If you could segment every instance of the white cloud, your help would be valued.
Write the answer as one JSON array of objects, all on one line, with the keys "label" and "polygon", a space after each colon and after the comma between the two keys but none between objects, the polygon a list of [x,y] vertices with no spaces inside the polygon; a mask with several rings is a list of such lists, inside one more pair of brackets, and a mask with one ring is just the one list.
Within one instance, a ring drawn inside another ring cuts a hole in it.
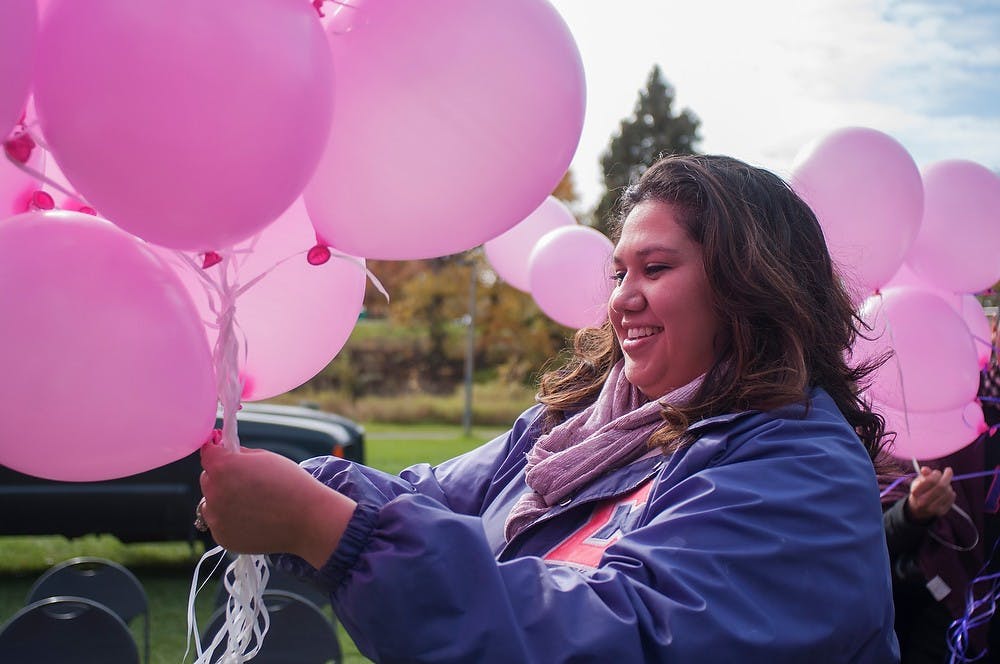
[{"label": "white cloud", "polygon": [[842,126],[855,125],[874,127],[899,139],[921,165],[944,158],[970,158],[995,169],[1000,165],[1000,9],[987,2],[977,11],[956,8],[947,3],[912,0],[705,0],[696,3],[659,0],[551,0],[566,20],[580,48],[588,81],[588,107],[584,132],[572,168],[586,208],[592,206],[602,190],[598,159],[621,120],[630,114],[652,65],[657,62],[677,93],[677,110],[688,107],[701,118],[702,150],[725,153],[786,173],[795,154],[810,140]]}]

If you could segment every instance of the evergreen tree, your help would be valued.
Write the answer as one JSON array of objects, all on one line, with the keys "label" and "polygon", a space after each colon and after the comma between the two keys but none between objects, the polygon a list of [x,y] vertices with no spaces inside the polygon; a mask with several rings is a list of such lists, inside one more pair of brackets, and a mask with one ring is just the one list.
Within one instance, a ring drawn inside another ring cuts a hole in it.
[{"label": "evergreen tree", "polygon": [[658,65],[654,65],[647,80],[645,89],[640,91],[633,115],[621,122],[619,131],[611,140],[607,150],[600,156],[606,191],[593,213],[593,225],[603,232],[608,233],[608,222],[622,190],[639,176],[662,155],[677,153],[692,154],[697,152],[695,147],[700,138],[698,131],[700,121],[694,113],[686,109],[675,115],[672,108],[675,95],[673,87],[664,79]]}]

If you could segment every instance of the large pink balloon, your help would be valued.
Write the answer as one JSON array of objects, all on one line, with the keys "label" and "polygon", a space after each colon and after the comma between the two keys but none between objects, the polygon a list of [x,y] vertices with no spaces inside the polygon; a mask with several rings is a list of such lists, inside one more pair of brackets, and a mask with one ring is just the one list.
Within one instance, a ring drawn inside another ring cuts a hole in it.
[{"label": "large pink balloon", "polygon": [[585,86],[581,58],[566,24],[546,0],[509,0],[502,2],[455,0],[371,0],[340,12],[329,28],[337,85],[332,129],[324,156],[304,196],[314,225],[323,239],[354,255],[380,259],[414,259],[446,255],[472,248],[508,230],[542,203],[564,175],[576,150],[584,118]]},{"label": "large pink balloon", "polygon": [[71,212],[30,212],[0,222],[0,311],[4,320],[0,364],[0,463],[21,472],[57,480],[88,481],[126,476],[171,462],[196,450],[207,438],[215,422],[216,390],[210,352],[193,303],[172,271],[142,243],[110,224],[90,216]]},{"label": "large pink balloon", "polygon": [[874,129],[851,127],[834,131],[806,148],[797,156],[791,179],[792,186],[814,211],[822,227],[832,256],[841,269],[852,290],[866,295],[884,286],[902,263],[919,228],[923,206],[922,184],[918,168],[906,149],[893,138]]},{"label": "large pink balloon", "polygon": [[32,79],[36,56],[35,52],[37,36],[38,11],[34,0],[1,0],[0,5],[0,143],[8,135],[20,118],[25,108]]},{"label": "large pink balloon", "polygon": [[604,235],[591,227],[577,225],[555,229],[544,235],[536,244],[529,257],[529,272],[530,292],[539,308],[548,316],[560,324],[573,328],[602,325],[607,316],[607,304],[612,289],[611,274],[611,259],[614,248],[613,243]]},{"label": "large pink balloon", "polygon": [[[315,237],[303,203],[300,198],[282,216],[253,239],[236,247],[237,276],[244,285],[262,273],[266,275],[238,297],[236,303],[237,335],[247,343],[245,357],[241,352],[240,371],[244,381],[243,399],[250,401],[270,398],[299,386],[317,374],[334,358],[346,342],[358,319],[363,303],[366,279],[363,260],[333,257],[323,265],[310,265],[304,252],[315,244]],[[170,261],[187,286],[204,320],[208,322],[209,343],[214,346],[217,334],[204,283],[188,264],[173,256]],[[205,269],[205,276],[217,278],[222,265]]]},{"label": "large pink balloon", "polygon": [[66,175],[79,193],[111,221],[148,241],[174,248],[198,251],[224,248],[253,234],[278,217],[299,196],[317,164],[328,133],[332,102],[332,65],[326,36],[310,3],[286,0],[242,0],[238,3],[197,0],[137,3],[133,0],[51,0],[41,32],[35,96],[43,133]]},{"label": "large pink balloon", "polygon": [[499,276],[512,286],[527,293],[530,289],[528,269],[528,259],[533,248],[540,238],[550,231],[562,227],[576,225],[576,219],[566,206],[557,198],[550,196],[527,217],[509,230],[484,244],[484,252],[490,264]]},{"label": "large pink balloon", "polygon": [[859,338],[854,345],[854,355],[861,359],[892,350],[895,354],[875,373],[869,392],[872,399],[880,405],[910,412],[943,411],[963,406],[975,398],[978,388],[979,364],[968,326],[952,306],[933,292],[913,287],[888,288],[867,299],[860,310],[860,315],[874,330],[866,336],[878,336],[873,340]]},{"label": "large pink balloon", "polygon": [[983,166],[971,161],[950,160],[933,163],[923,173],[925,204],[922,223],[913,245],[906,257],[907,263],[926,280],[942,288],[959,293],[974,293],[988,288],[1000,279],[1000,177]]},{"label": "large pink balloon", "polygon": [[966,324],[968,328],[976,350],[980,369],[986,368],[992,351],[990,323],[985,311],[978,299],[973,294],[957,294],[949,290],[940,288],[929,283],[920,275],[915,272],[904,262],[887,286],[887,288],[906,286],[913,287],[932,292],[948,303],[961,317]]},{"label": "large pink balloon", "polygon": [[987,429],[982,408],[976,400],[963,406],[939,412],[907,412],[885,407],[879,409],[886,418],[886,430],[897,432],[891,451],[892,455],[903,460],[916,459],[920,460],[935,459],[949,455],[967,446]]}]

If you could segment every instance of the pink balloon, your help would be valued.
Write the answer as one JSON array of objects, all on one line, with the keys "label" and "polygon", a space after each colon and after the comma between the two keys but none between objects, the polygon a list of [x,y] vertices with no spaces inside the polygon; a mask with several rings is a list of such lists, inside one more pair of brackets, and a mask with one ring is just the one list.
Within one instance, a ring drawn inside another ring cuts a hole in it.
[{"label": "pink balloon", "polygon": [[544,235],[536,244],[529,257],[529,274],[530,292],[539,308],[548,316],[560,324],[573,328],[602,325],[607,316],[607,303],[612,290],[611,273],[611,261],[614,245],[606,236],[591,227],[575,225],[556,229]]},{"label": "pink balloon", "polygon": [[24,473],[57,480],[92,481],[125,476],[166,464],[193,452],[206,440],[215,422],[216,390],[211,358],[203,330],[191,300],[173,272],[143,244],[107,222],[74,212],[29,212],[0,222],[0,308],[4,321],[0,365],[0,463]]},{"label": "pink balloon", "polygon": [[923,206],[923,193],[919,170],[906,149],[890,136],[870,128],[850,127],[834,131],[805,149],[797,156],[791,179],[792,187],[810,205],[822,226],[830,252],[852,289],[862,294],[872,293],[886,284],[902,263],[919,228]]},{"label": "pink balloon", "polygon": [[922,222],[915,240],[906,258],[907,263],[926,280],[948,290],[959,293],[972,293],[987,289],[1000,279],[1000,177],[978,163],[962,160],[948,160],[932,164],[923,173],[925,204]]},{"label": "pink balloon", "polygon": [[298,197],[315,168],[328,134],[332,101],[332,65],[327,40],[311,3],[286,0],[243,0],[237,4],[199,0],[136,3],[132,0],[51,0],[41,33],[35,94],[42,129],[56,158],[75,189],[110,221],[149,241],[173,248],[200,251],[225,248],[257,232],[280,215]]},{"label": "pink balloon", "polygon": [[415,259],[446,255],[469,249],[503,233],[538,207],[566,173],[581,134],[585,102],[584,74],[579,52],[564,21],[546,0],[509,0],[505,2],[470,2],[466,0],[375,0],[341,12],[329,27],[338,93],[327,149],[303,197],[319,235],[348,253],[374,259]]},{"label": "pink balloon", "polygon": [[880,409],[886,420],[886,430],[896,432],[896,438],[890,451],[893,456],[905,460],[916,459],[920,460],[935,459],[949,455],[967,446],[987,429],[982,408],[976,400],[963,406],[939,412],[906,412],[884,407]]},{"label": "pink balloon", "polygon": [[976,397],[978,386],[979,364],[968,326],[952,306],[933,292],[913,287],[888,288],[867,299],[860,310],[861,318],[874,329],[865,336],[876,336],[874,340],[858,338],[852,351],[858,358],[864,358],[879,355],[889,349],[895,354],[874,375],[869,394],[878,404],[910,412],[943,411],[963,406]]},{"label": "pink balloon", "polygon": [[990,323],[985,311],[978,299],[972,294],[958,294],[935,286],[929,283],[904,263],[890,281],[886,288],[905,286],[913,287],[934,293],[950,305],[961,317],[968,327],[976,351],[980,369],[984,369],[988,363],[992,351]]},{"label": "pink balloon", "polygon": [[36,59],[35,51],[38,27],[38,14],[35,0],[3,0],[0,4],[0,143],[7,136],[20,119],[25,107],[29,93]]},{"label": "pink balloon", "polygon": [[[315,237],[303,202],[299,199],[281,217],[255,237],[235,248],[236,272],[239,283],[246,284],[259,275],[266,275],[238,297],[235,304],[238,334],[246,343],[246,355],[240,358],[240,372],[244,380],[243,400],[251,401],[270,398],[299,386],[320,372],[344,346],[357,321],[363,304],[366,276],[363,260],[335,256],[322,265],[310,265],[304,252],[316,244]],[[174,255],[170,260],[187,287],[208,326],[209,343],[213,346],[218,335],[204,282],[189,266]],[[217,280],[222,265],[206,269],[204,275]]]},{"label": "pink balloon", "polygon": [[484,252],[490,264],[499,276],[512,286],[527,293],[530,289],[528,269],[528,258],[537,241],[547,233],[560,227],[577,225],[576,219],[566,206],[558,199],[549,195],[539,207],[511,229],[484,244]]}]

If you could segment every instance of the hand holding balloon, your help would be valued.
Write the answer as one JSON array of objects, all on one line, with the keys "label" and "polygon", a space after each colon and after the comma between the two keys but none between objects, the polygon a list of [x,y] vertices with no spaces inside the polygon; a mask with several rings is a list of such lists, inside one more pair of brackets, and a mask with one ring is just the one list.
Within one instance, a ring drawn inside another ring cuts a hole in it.
[{"label": "hand holding balloon", "polygon": [[950,510],[955,501],[955,492],[951,485],[953,470],[949,467],[943,471],[924,466],[920,468],[918,477],[911,483],[910,492],[907,498],[907,507],[909,515],[914,521],[923,523],[944,515]]},{"label": "hand holding balloon", "polygon": [[242,448],[238,451],[227,450],[221,445],[209,443],[203,446],[201,454],[204,471],[201,476],[201,485],[205,500],[201,513],[217,542],[231,552],[252,553],[295,553],[317,568],[322,566],[336,548],[356,505],[355,501],[325,486],[290,459],[268,451]]}]

